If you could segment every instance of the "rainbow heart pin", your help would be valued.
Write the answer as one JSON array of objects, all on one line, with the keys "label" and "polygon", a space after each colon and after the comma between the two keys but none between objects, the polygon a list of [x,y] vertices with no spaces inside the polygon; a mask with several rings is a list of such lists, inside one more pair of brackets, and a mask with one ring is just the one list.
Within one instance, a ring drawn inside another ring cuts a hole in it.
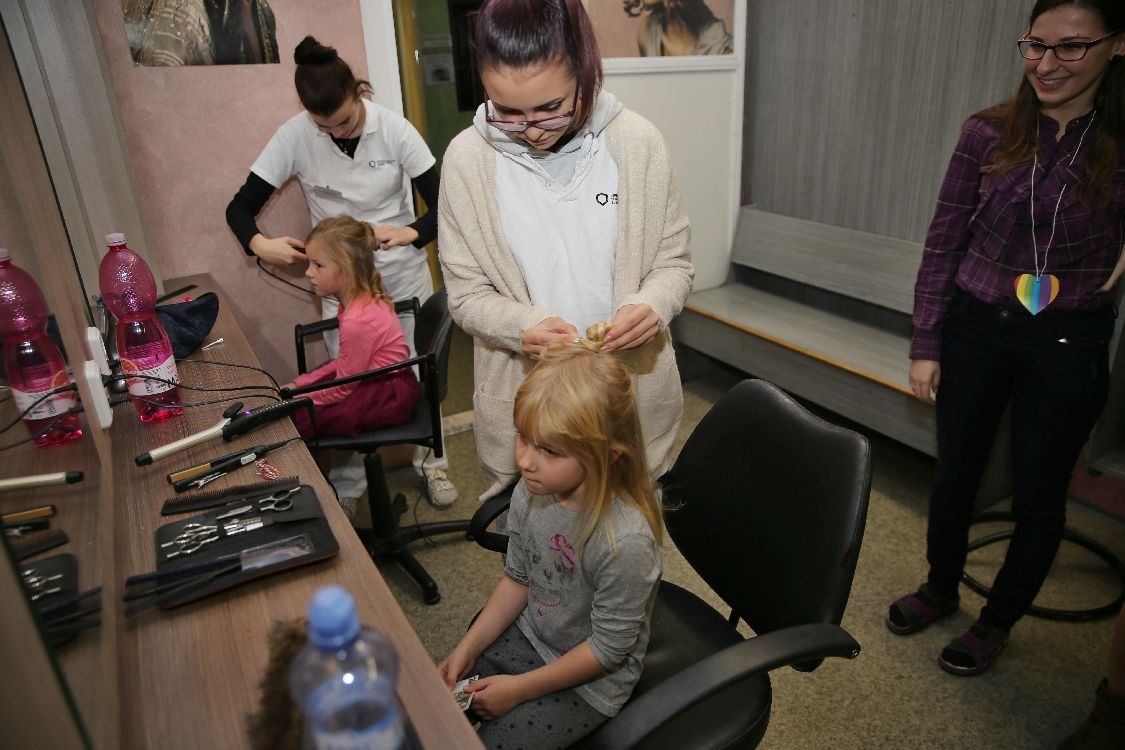
[{"label": "rainbow heart pin", "polygon": [[1032,315],[1036,315],[1053,302],[1059,292],[1059,283],[1056,276],[1049,274],[1038,277],[1026,273],[1020,275],[1015,282],[1015,290],[1017,299]]}]

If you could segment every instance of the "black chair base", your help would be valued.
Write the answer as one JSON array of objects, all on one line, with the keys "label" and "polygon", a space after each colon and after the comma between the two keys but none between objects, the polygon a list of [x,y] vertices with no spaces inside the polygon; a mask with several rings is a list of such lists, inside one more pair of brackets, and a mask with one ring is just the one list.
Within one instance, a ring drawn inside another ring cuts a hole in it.
[{"label": "black chair base", "polygon": [[[1068,528],[1063,529],[1063,539],[1084,548],[1105,562],[1118,577],[1121,585],[1120,593],[1113,601],[1103,606],[1074,610],[1051,608],[1032,605],[1026,614],[1046,619],[1069,621],[1087,621],[1115,616],[1125,601],[1125,564],[1110,550],[1095,540],[1081,533]],[[968,548],[969,552],[996,542],[1010,539],[1013,534],[1013,529],[1007,529],[970,541]],[[1005,511],[981,513],[973,519],[973,523],[992,522],[1014,522],[1013,513]],[[967,573],[963,573],[962,582],[976,593],[987,598],[991,589],[980,581]]]},{"label": "black chair base", "polygon": [[470,523],[468,519],[463,520],[420,524],[400,528],[399,520],[407,506],[406,499],[401,493],[391,499],[381,458],[375,451],[364,455],[365,472],[368,483],[368,500],[372,524],[372,529],[355,529],[373,560],[391,559],[397,562],[421,586],[424,603],[431,605],[439,603],[441,596],[435,581],[407,548],[409,543],[425,537],[449,533],[463,533],[468,541],[474,539],[469,533]]}]

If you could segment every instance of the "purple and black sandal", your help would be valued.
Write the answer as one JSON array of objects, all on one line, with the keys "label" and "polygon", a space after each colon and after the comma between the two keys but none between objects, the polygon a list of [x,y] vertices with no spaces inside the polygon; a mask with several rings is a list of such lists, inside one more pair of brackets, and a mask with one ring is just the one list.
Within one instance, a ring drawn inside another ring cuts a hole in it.
[{"label": "purple and black sandal", "polygon": [[1001,628],[984,626],[978,623],[948,644],[940,655],[938,661],[941,668],[950,673],[961,676],[971,676],[983,673],[992,665],[1008,641],[1009,631]]},{"label": "purple and black sandal", "polygon": [[937,620],[958,611],[959,599],[942,597],[931,592],[925,583],[917,592],[900,598],[891,604],[885,621],[888,629],[898,635],[906,635],[920,631]]}]

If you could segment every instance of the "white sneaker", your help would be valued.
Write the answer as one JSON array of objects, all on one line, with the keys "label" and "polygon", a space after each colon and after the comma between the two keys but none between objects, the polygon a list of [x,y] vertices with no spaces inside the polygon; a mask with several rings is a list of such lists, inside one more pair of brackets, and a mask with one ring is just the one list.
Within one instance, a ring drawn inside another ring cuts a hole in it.
[{"label": "white sneaker", "polygon": [[438,469],[425,471],[428,501],[436,508],[446,508],[455,502],[458,497],[457,489],[448,478],[444,470]]}]

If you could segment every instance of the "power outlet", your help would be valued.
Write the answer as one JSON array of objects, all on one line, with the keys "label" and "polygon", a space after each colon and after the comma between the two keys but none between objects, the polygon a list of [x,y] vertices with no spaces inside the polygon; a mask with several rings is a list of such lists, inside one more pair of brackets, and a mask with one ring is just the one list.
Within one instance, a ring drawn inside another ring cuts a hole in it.
[{"label": "power outlet", "polygon": [[90,326],[86,330],[86,339],[87,349],[90,356],[99,368],[101,373],[107,376],[111,374],[108,362],[107,354],[104,342],[98,328]]},{"label": "power outlet", "polygon": [[94,404],[86,404],[86,413],[91,414],[91,409],[102,429],[106,429],[111,426],[113,418],[112,412],[102,379],[98,364],[93,361],[85,361],[82,375],[88,385]]}]

